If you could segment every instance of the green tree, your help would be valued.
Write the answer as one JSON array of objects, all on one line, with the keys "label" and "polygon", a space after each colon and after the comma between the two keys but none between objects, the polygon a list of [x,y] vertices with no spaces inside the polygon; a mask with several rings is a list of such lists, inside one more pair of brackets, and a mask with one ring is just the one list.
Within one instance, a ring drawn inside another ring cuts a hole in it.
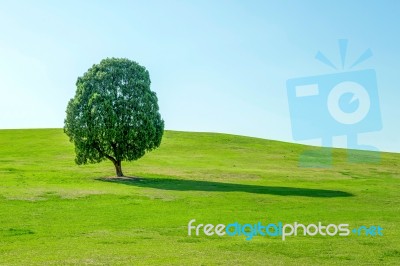
[{"label": "green tree", "polygon": [[75,145],[76,157],[74,161],[78,164],[97,163],[107,159],[111,160],[115,167],[117,176],[124,176],[121,165],[121,161],[131,161],[139,159],[147,152],[159,147],[163,135],[164,123],[159,112],[158,102],[155,92],[150,90],[150,80],[149,73],[144,67],[133,61],[126,59],[108,58],[92,66],[82,77],[78,77],[76,84],[77,88],[75,96],[69,101],[66,112],[64,131]]}]

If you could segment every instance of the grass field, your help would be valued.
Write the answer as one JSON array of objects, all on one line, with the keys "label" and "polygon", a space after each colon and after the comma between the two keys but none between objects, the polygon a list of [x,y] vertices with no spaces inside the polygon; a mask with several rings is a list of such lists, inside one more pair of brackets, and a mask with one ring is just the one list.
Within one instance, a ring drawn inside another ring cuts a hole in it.
[{"label": "grass field", "polygon": [[[107,161],[96,165],[78,166],[74,165],[74,148],[60,129],[0,130],[0,265],[139,265],[143,264],[224,265],[326,265],[384,264],[395,265],[400,263],[400,154],[383,153],[379,164],[347,163],[345,150],[335,150],[333,167],[325,169],[298,168],[298,156],[307,146],[222,134],[166,131],[160,148],[135,162],[123,164],[125,174],[141,178],[133,181],[111,181],[106,178],[114,175],[113,165]],[[187,236],[187,225],[190,219],[196,219],[196,223],[255,223],[259,221],[293,223],[347,223],[352,226],[379,225],[384,228],[384,236],[379,237],[351,235],[347,237],[300,236],[288,237],[285,242],[278,237],[256,237],[247,242],[244,236],[227,237]]]}]

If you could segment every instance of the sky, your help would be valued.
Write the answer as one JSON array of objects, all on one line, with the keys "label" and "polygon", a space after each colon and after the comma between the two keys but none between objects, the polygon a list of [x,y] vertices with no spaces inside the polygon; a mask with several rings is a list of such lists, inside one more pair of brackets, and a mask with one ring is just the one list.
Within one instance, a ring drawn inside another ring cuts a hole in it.
[{"label": "sky", "polygon": [[[121,57],[133,60],[149,69],[152,82],[151,89],[157,93],[161,113],[167,130],[222,132],[284,141],[318,145],[319,139],[295,141],[293,137],[286,84],[287,80],[295,78],[339,73],[349,69],[334,69],[315,59],[316,52],[320,51],[336,65],[340,65],[338,39],[348,39],[347,62],[354,62],[367,48],[371,49],[373,56],[351,70],[375,69],[383,129],[374,132],[360,133],[357,138],[359,142],[374,146],[383,151],[400,152],[400,91],[398,87],[400,64],[400,36],[397,31],[400,24],[400,2],[392,1],[199,1],[0,1],[0,128],[63,128],[67,101],[75,95],[75,81],[93,65],[108,57]],[[334,147],[346,147],[346,139],[344,135],[333,137]]]}]

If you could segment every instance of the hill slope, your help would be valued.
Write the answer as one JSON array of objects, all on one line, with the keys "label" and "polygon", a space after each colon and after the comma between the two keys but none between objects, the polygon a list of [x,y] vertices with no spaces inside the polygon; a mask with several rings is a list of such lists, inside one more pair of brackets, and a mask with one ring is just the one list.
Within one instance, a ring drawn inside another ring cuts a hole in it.
[{"label": "hill slope", "polygon": [[[123,164],[125,174],[141,178],[134,181],[110,180],[105,177],[114,175],[113,165],[107,161],[96,165],[78,166],[74,164],[73,146],[59,128],[33,130],[0,130],[0,264],[12,265],[73,264],[252,264],[278,263],[291,264],[314,264],[397,263],[400,258],[400,231],[399,227],[400,185],[399,154],[383,153],[381,163],[373,164],[347,162],[346,150],[334,150],[334,164],[328,169],[299,168],[299,155],[310,147],[299,145],[233,135],[166,131],[161,147],[138,161]],[[300,223],[346,223],[356,226],[381,225],[384,229],[384,237],[358,236],[340,237],[304,236],[292,237],[283,242],[280,238],[258,236],[247,242],[244,236],[226,237],[187,236],[187,223],[194,218],[197,223],[228,223],[236,221],[244,223],[269,222]]]}]

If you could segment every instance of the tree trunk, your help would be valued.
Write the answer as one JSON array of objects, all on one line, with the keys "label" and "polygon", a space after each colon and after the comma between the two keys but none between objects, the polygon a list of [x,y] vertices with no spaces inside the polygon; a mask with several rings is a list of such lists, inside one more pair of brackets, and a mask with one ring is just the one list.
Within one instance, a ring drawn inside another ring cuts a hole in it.
[{"label": "tree trunk", "polygon": [[121,162],[122,161],[115,161],[114,164],[116,171],[117,178],[118,177],[123,177],[124,175],[122,171]]}]

